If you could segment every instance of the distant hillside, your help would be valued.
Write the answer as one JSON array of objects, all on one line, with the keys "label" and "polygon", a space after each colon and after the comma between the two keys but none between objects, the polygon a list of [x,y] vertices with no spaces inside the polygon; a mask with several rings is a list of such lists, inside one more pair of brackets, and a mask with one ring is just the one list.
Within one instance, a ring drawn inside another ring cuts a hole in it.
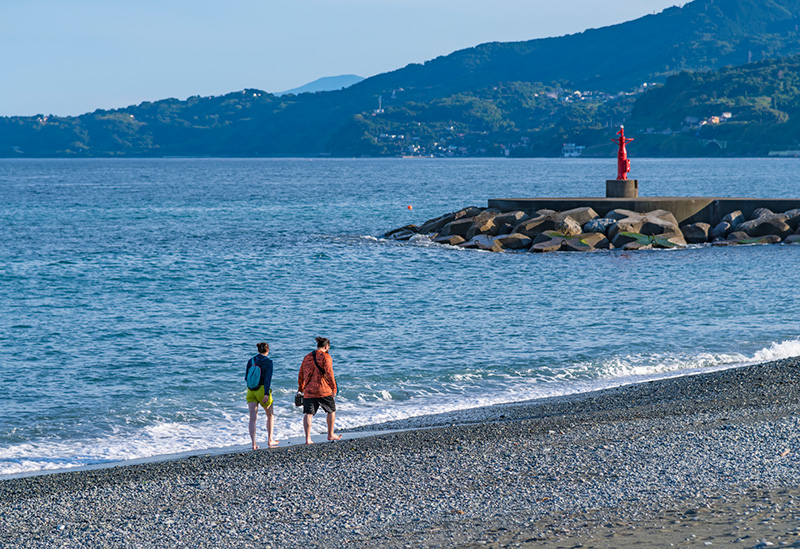
[{"label": "distant hillside", "polygon": [[[169,99],[113,110],[100,110],[77,117],[0,117],[0,156],[149,156],[184,155],[245,156],[315,155],[557,155],[564,141],[580,141],[588,147],[585,154],[605,154],[609,128],[629,119],[644,132],[662,127],[657,100],[649,111],[645,107],[652,97],[643,82],[664,82],[669,75],[684,71],[718,70],[722,67],[800,54],[800,0],[696,0],[690,4],[621,24],[562,37],[519,42],[485,44],[367,79],[343,90],[278,96],[250,89],[217,97],[192,97],[184,101]],[[654,154],[674,154],[679,147],[653,147]],[[673,93],[677,85],[668,80],[663,93]],[[693,145],[678,154],[698,154]],[[649,136],[636,144],[646,146]]]},{"label": "distant hillside", "polygon": [[356,75],[344,75],[320,78],[300,87],[281,92],[277,92],[273,95],[280,96],[290,94],[298,95],[302,93],[314,93],[319,92],[340,90],[351,86],[364,80],[364,78]]},{"label": "distant hillside", "polygon": [[763,61],[738,67],[727,67],[719,71],[702,73],[683,73],[670,77],[664,86],[649,92],[638,99],[632,111],[627,127],[640,134],[636,148],[640,155],[670,156],[683,155],[725,155],[729,156],[752,155],[766,156],[772,151],[800,151],[800,55],[787,58]]}]

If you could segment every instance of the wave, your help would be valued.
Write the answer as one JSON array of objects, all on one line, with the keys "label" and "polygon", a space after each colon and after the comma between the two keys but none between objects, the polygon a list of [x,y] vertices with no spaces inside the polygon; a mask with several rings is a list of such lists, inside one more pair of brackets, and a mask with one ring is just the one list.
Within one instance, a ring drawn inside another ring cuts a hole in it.
[{"label": "wave", "polygon": [[796,339],[779,343],[773,343],[768,347],[756,352],[752,359],[752,363],[760,363],[796,357],[800,356],[800,339]]},{"label": "wave", "polygon": [[[509,403],[569,395],[625,385],[750,365],[800,356],[800,338],[770,344],[748,356],[740,353],[656,354],[631,354],[594,361],[577,361],[554,368],[530,368],[502,374],[488,371],[474,371],[449,374],[438,389],[413,387],[401,380],[395,380],[396,387],[363,386],[350,398],[338,398],[337,425],[342,429],[373,425],[416,417]],[[154,457],[213,448],[231,448],[234,444],[248,445],[246,410],[231,412],[219,411],[218,419],[197,422],[163,421],[132,429],[116,429],[109,436],[57,441],[30,441],[0,448],[0,477]],[[283,438],[302,435],[301,413],[290,404],[276,405],[276,436]],[[316,418],[314,431],[320,433],[324,430],[324,418]],[[263,416],[259,415],[259,441],[263,436]],[[231,409],[241,410],[234,402]]]}]

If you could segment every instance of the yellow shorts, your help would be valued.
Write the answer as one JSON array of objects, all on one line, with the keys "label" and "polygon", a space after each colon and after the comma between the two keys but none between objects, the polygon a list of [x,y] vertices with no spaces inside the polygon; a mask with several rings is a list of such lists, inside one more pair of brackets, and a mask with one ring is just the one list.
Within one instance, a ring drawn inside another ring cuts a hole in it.
[{"label": "yellow shorts", "polygon": [[247,389],[247,402],[256,402],[260,403],[265,408],[267,408],[273,404],[272,390],[269,391],[269,396],[265,399],[264,385],[262,385],[256,390]]}]

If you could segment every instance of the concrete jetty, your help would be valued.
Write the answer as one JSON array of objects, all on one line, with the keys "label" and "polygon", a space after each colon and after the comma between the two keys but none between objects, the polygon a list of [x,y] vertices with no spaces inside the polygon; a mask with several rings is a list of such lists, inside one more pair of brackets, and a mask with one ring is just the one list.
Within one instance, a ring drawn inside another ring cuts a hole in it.
[{"label": "concrete jetty", "polygon": [[750,219],[756,209],[766,208],[775,212],[783,212],[800,208],[800,199],[735,198],[715,197],[647,197],[625,198],[582,197],[584,198],[500,198],[488,200],[488,208],[493,208],[503,212],[522,211],[532,216],[539,210],[547,209],[559,212],[588,207],[593,209],[602,217],[612,210],[622,209],[637,212],[647,212],[655,210],[666,210],[674,215],[679,224],[707,223],[713,226],[720,222],[725,216],[736,211],[741,211],[745,218]]}]

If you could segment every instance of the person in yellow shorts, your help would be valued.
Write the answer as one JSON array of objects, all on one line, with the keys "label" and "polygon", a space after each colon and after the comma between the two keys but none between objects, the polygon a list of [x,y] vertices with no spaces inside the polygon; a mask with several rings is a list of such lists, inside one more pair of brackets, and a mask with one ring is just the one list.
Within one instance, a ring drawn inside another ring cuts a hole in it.
[{"label": "person in yellow shorts", "polygon": [[249,432],[253,450],[259,449],[256,440],[256,424],[259,404],[265,409],[268,435],[268,447],[278,446],[279,441],[273,438],[274,418],[273,401],[271,387],[271,381],[273,373],[273,361],[267,357],[269,353],[269,345],[265,342],[259,342],[257,346],[258,354],[251,358],[247,363],[245,376],[246,380],[252,367],[258,366],[260,373],[259,386],[255,389],[248,388],[246,398],[249,410]]}]

